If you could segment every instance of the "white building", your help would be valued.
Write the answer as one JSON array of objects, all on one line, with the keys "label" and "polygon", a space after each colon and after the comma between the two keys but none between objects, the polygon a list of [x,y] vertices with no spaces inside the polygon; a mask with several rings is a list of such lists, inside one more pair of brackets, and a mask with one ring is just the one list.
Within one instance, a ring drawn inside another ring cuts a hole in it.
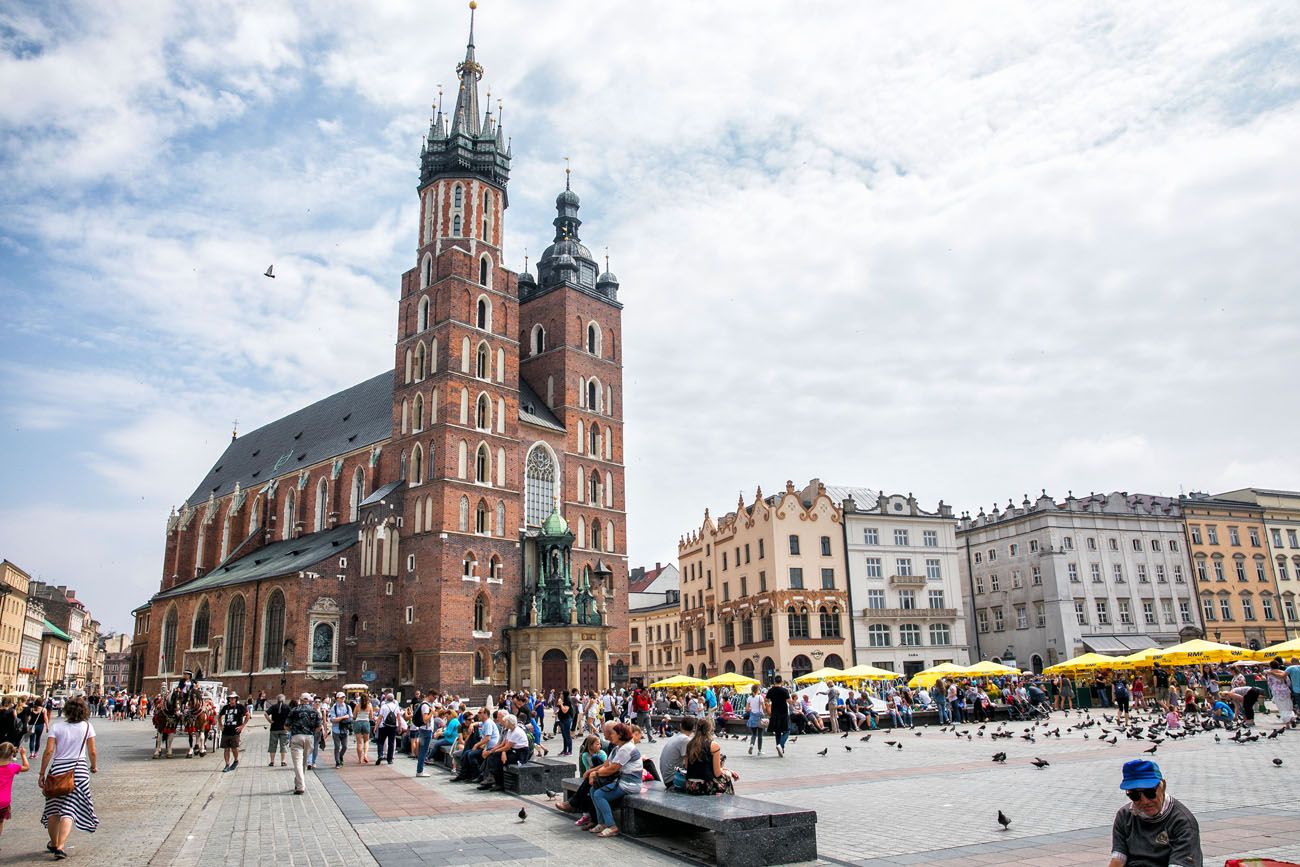
[{"label": "white building", "polygon": [[828,495],[843,506],[849,591],[856,661],[909,675],[942,662],[968,663],[966,622],[961,610],[959,550],[956,538],[956,524],[950,507],[940,502],[935,512],[923,511],[911,495],[884,495],[864,488],[827,486]]},{"label": "white building", "polygon": [[20,693],[36,693],[42,643],[45,629],[45,609],[43,603],[34,598],[29,598],[26,606],[16,689]]},{"label": "white building", "polygon": [[962,590],[971,626],[973,657],[1011,662],[1035,671],[1087,651],[1121,655],[1148,647],[1166,646],[1201,634],[1179,502],[1165,497],[1120,492],[1068,498],[1060,505],[1044,493],[1034,503],[1024,497],[1023,504],[962,517],[957,534],[962,544]]}]

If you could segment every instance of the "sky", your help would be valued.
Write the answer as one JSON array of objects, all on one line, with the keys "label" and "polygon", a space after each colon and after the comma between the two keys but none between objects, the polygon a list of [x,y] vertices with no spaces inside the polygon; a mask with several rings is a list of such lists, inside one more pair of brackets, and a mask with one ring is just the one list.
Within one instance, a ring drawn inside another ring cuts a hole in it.
[{"label": "sky", "polygon": [[[1300,304],[1300,6],[1290,2],[894,3],[480,0],[476,52],[513,144],[505,264],[516,269],[546,246],[568,156],[588,247],[608,255],[622,283],[629,563],[675,561],[677,539],[746,496],[814,478],[905,493],[972,511],[1030,493],[1223,491],[1248,485],[1300,489]],[[129,630],[131,610],[159,587],[166,515],[188,496],[228,442],[234,419],[244,432],[391,367],[399,275],[416,264],[418,152],[439,84],[452,94],[469,20],[464,0],[354,4],[142,0],[18,3],[0,6],[0,554],[43,580],[72,585],[107,629]]]}]

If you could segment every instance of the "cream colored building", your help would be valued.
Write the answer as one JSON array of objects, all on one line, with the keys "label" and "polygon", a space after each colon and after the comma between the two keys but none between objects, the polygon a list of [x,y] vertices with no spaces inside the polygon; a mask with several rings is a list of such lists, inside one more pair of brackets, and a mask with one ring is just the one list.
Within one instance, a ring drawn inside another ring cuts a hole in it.
[{"label": "cream colored building", "polygon": [[19,665],[24,631],[30,576],[10,561],[4,560],[0,565],[0,692],[7,693],[16,691],[19,687]]},{"label": "cream colored building", "polygon": [[656,563],[654,570],[634,569],[630,572],[628,600],[629,616],[630,677],[644,685],[680,673],[682,669],[679,610],[680,587],[678,570],[675,566]]},{"label": "cream colored building", "polygon": [[822,667],[843,667],[852,663],[841,508],[815,479],[802,493],[787,481],[784,492],[764,498],[760,488],[749,506],[741,498],[735,511],[715,520],[707,509],[701,526],[678,543],[681,592],[680,617],[684,674],[702,678],[731,670],[769,683],[776,674],[788,679]]}]

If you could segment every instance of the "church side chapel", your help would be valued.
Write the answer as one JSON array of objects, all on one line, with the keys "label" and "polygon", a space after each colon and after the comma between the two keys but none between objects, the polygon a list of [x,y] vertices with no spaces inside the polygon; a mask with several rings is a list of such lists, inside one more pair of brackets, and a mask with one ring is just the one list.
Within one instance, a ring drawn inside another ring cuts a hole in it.
[{"label": "church side chapel", "polygon": [[565,188],[557,198],[553,241],[531,270],[515,273],[502,264],[512,147],[491,104],[481,110],[472,3],[469,36],[453,109],[436,105],[420,154],[416,261],[400,279],[393,368],[241,436],[235,436],[191,495],[168,517],[160,591],[137,610],[136,663],[146,691],[157,691],[191,670],[243,694],[331,690],[356,681],[409,693],[416,688],[479,696],[510,688],[596,688],[623,681],[628,670],[620,284],[606,264],[602,271],[580,237],[579,201],[566,167]]}]

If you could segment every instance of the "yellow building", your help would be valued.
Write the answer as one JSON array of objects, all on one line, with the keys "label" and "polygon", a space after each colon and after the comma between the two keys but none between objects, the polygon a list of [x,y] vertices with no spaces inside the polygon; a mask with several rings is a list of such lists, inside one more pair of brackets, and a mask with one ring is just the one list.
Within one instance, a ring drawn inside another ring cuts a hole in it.
[{"label": "yellow building", "polygon": [[67,687],[66,672],[71,637],[46,619],[44,627],[36,688],[36,693],[43,694]]},{"label": "yellow building", "polygon": [[1228,497],[1194,493],[1180,499],[1204,627],[1207,636],[1221,642],[1256,648],[1286,640],[1288,632],[1283,618],[1282,601],[1265,539],[1264,509],[1256,503]]},{"label": "yellow building", "polygon": [[25,621],[30,576],[10,561],[4,560],[0,565],[0,693],[10,693],[17,690],[19,681],[19,665]]},{"label": "yellow building", "polygon": [[679,595],[679,573],[675,566],[656,563],[654,570],[632,569],[629,578],[629,644],[631,657],[630,678],[646,684],[680,673],[682,665],[680,644]]},{"label": "yellow building", "polygon": [[801,492],[789,481],[782,493],[764,498],[760,488],[750,506],[740,499],[736,510],[715,521],[706,509],[701,528],[679,542],[683,673],[701,678],[732,671],[769,683],[776,674],[788,679],[822,667],[842,667],[853,664],[846,620],[848,587],[841,508],[826,495],[825,487],[815,480]]},{"label": "yellow building", "polygon": [[1282,603],[1281,616],[1288,638],[1300,636],[1300,620],[1296,597],[1300,587],[1300,492],[1254,488],[1247,488],[1219,494],[1219,498],[1254,503],[1262,508],[1266,545]]}]

